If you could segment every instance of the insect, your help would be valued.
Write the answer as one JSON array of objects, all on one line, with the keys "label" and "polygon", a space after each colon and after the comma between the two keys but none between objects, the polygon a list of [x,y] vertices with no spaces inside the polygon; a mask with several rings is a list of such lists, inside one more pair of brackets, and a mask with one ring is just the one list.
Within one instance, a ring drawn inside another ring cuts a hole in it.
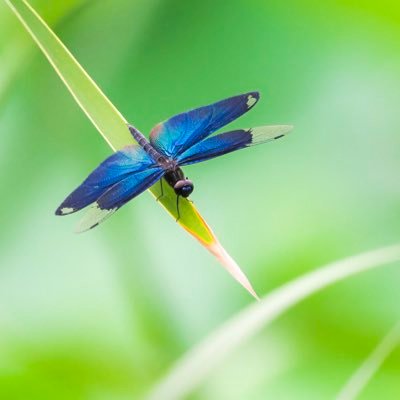
[{"label": "insect", "polygon": [[67,215],[80,210],[92,204],[90,214],[81,227],[81,232],[95,227],[129,201],[160,180],[161,196],[163,195],[162,178],[173,188],[177,196],[177,211],[179,220],[179,197],[187,198],[193,191],[194,186],[192,181],[185,177],[181,167],[187,165],[205,161],[233,151],[280,138],[293,128],[289,125],[278,125],[236,130],[210,136],[214,132],[249,111],[259,100],[259,92],[249,92],[179,114],[155,126],[151,131],[149,141],[134,126],[128,125],[129,130],[138,144],[130,145],[115,153],[102,162],[84,181],[81,185],[68,196],[56,210],[56,215]]}]

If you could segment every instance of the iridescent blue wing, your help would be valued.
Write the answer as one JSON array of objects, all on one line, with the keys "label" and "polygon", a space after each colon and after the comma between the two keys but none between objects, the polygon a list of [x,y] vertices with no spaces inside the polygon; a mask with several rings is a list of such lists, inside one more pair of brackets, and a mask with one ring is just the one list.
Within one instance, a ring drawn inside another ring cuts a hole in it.
[{"label": "iridescent blue wing", "polygon": [[128,176],[112,186],[100,196],[94,204],[90,208],[78,225],[77,232],[83,232],[92,228],[93,228],[110,216],[126,203],[147,189],[155,183],[164,175],[165,171],[161,167],[157,166],[145,170],[128,175]]},{"label": "iridescent blue wing", "polygon": [[289,125],[279,125],[275,126],[266,126],[247,129],[237,130],[216,135],[196,144],[178,156],[177,159],[178,164],[182,166],[207,160],[230,152],[258,144],[264,143],[281,137],[288,133],[293,127]]},{"label": "iridescent blue wing", "polygon": [[66,215],[77,211],[87,206],[95,201],[114,185],[129,176],[157,167],[155,162],[139,145],[131,145],[113,154],[98,166],[85,180],[81,185],[68,196],[56,210],[56,215]]},{"label": "iridescent blue wing", "polygon": [[150,134],[150,142],[156,150],[170,158],[175,158],[179,155],[223,126],[229,123],[243,114],[253,107],[259,98],[259,92],[251,92],[223,100],[213,104],[192,110],[175,116],[155,126]]}]

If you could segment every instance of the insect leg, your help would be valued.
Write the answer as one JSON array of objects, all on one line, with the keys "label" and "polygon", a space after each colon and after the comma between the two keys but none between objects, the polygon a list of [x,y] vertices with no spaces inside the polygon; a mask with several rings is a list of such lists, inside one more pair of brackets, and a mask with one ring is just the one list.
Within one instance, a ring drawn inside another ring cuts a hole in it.
[{"label": "insect leg", "polygon": [[179,197],[181,196],[177,195],[177,212],[178,216],[176,220],[176,222],[178,222],[180,218],[179,203]]},{"label": "insect leg", "polygon": [[156,198],[156,201],[160,201],[158,200],[164,196],[163,187],[163,182],[162,184],[163,178],[161,178],[160,181],[161,190],[161,194]]}]

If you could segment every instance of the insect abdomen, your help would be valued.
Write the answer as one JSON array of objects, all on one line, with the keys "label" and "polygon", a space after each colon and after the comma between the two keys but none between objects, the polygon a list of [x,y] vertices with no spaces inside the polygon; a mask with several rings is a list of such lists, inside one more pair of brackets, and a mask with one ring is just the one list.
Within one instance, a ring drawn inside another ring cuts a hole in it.
[{"label": "insect abdomen", "polygon": [[138,131],[134,126],[128,125],[130,131],[133,137],[142,148],[156,161],[161,164],[166,161],[165,157],[163,157],[160,153],[155,150],[142,133]]}]

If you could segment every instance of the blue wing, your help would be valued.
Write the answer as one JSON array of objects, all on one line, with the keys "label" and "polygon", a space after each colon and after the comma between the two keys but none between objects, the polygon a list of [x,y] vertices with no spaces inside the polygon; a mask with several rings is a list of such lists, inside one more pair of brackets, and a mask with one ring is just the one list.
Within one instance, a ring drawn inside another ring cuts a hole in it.
[{"label": "blue wing", "polygon": [[166,121],[159,124],[154,127],[150,134],[150,142],[154,148],[168,157],[175,158],[179,155],[217,130],[240,116],[252,108],[259,98],[259,92],[251,92],[223,100],[213,104],[192,110],[175,116]]},{"label": "blue wing", "polygon": [[77,228],[77,232],[83,232],[96,226],[110,216],[125,204],[151,186],[161,178],[165,172],[161,167],[157,166],[146,170],[134,173],[128,176],[114,185],[102,194],[90,208],[87,213],[80,222]]},{"label": "blue wing", "polygon": [[255,128],[237,130],[216,135],[196,144],[178,156],[177,161],[179,165],[183,166],[207,160],[230,152],[258,144],[264,143],[268,141],[280,138],[289,132],[293,127],[289,125],[278,125],[276,126],[266,126]]},{"label": "blue wing", "polygon": [[146,174],[139,175],[143,172],[150,169],[159,168],[155,161],[138,145],[131,145],[113,154],[98,166],[85,180],[79,187],[70,194],[56,210],[56,215],[66,215],[77,211],[87,206],[95,201],[114,185],[130,176],[137,176],[138,186],[140,179],[147,179]]}]

